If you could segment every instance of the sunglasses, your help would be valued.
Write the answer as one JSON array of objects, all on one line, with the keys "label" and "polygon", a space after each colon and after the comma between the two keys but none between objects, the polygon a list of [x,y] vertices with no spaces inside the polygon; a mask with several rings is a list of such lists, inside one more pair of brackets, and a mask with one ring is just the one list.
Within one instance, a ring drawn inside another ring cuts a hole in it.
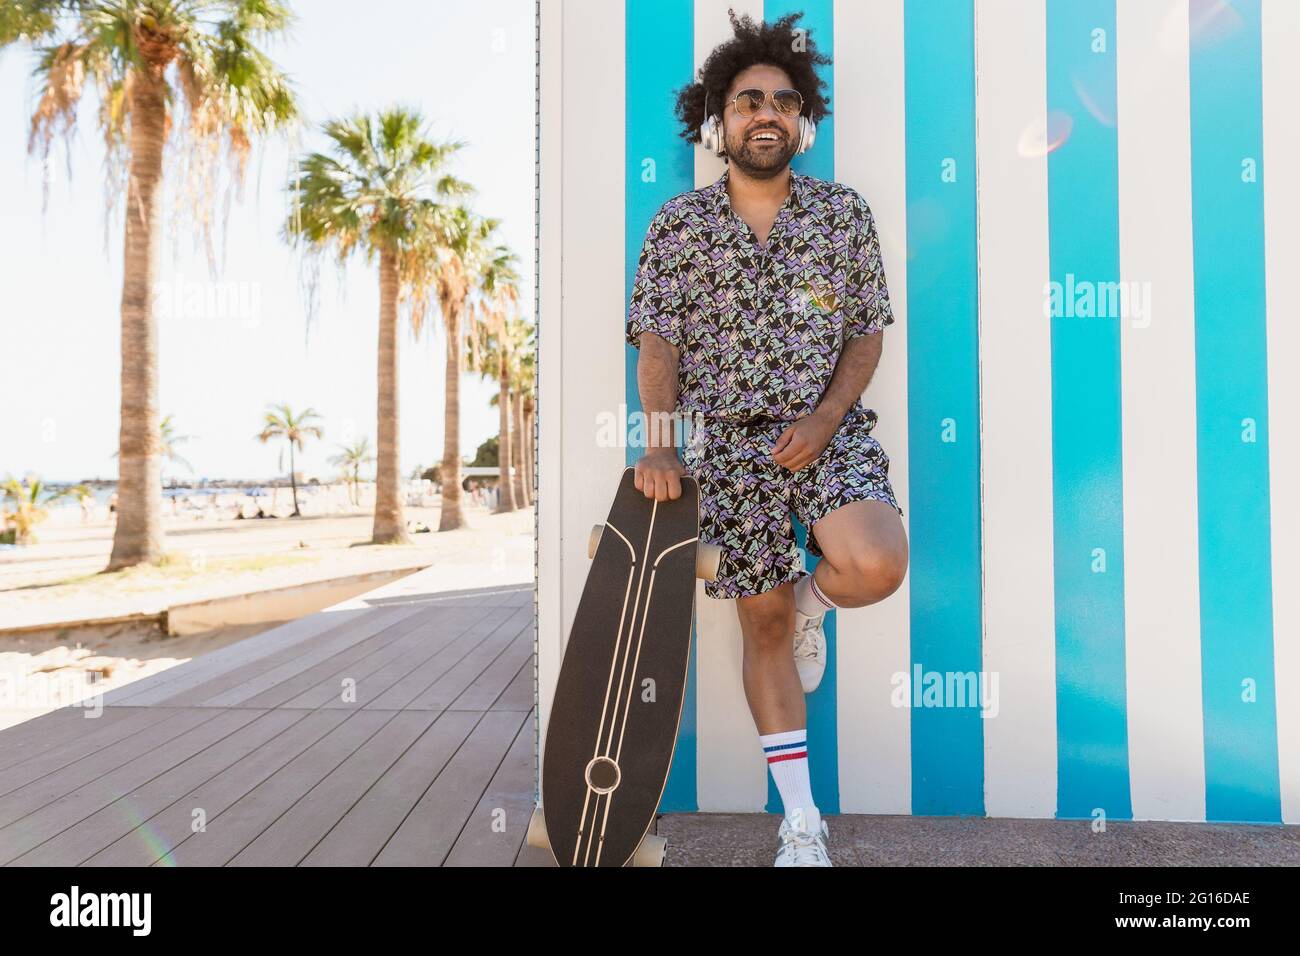
[{"label": "sunglasses", "polygon": [[770,99],[779,113],[790,116],[800,114],[804,100],[798,90],[790,89],[781,89],[770,93],[757,89],[747,89],[739,92],[731,100],[739,116],[746,117],[751,116],[758,112]]}]

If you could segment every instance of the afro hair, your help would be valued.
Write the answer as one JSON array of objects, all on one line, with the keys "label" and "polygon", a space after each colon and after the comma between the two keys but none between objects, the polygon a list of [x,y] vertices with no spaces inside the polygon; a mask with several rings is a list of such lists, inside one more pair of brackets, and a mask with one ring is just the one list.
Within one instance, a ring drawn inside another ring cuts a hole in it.
[{"label": "afro hair", "polygon": [[704,121],[706,96],[713,113],[720,114],[727,91],[737,74],[756,64],[773,65],[785,71],[803,98],[802,114],[817,122],[830,113],[829,102],[820,90],[827,85],[817,76],[815,65],[832,63],[831,57],[817,50],[806,28],[793,26],[804,14],[800,12],[790,13],[771,24],[756,24],[748,14],[738,19],[733,9],[728,10],[734,36],[714,49],[700,68],[700,80],[678,90],[675,113],[683,125],[682,138],[691,143],[700,142],[699,128]]}]

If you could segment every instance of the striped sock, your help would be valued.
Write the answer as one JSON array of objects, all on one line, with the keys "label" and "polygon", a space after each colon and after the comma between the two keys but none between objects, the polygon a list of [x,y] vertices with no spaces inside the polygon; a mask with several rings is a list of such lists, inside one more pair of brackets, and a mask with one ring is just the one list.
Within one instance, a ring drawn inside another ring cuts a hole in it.
[{"label": "striped sock", "polygon": [[796,605],[800,612],[811,617],[817,616],[837,607],[824,593],[816,583],[814,573],[807,573],[796,582],[794,590]]},{"label": "striped sock", "polygon": [[805,729],[764,735],[760,735],[760,742],[765,754],[770,771],[780,794],[786,815],[794,808],[815,808],[812,795],[808,763]]}]

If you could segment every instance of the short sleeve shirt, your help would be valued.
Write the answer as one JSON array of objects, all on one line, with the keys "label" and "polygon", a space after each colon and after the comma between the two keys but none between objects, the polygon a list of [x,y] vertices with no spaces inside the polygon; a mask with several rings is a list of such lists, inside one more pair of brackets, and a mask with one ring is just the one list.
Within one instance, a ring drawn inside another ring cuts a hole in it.
[{"label": "short sleeve shirt", "polygon": [[673,197],[653,216],[640,255],[629,306],[625,339],[636,347],[642,332],[656,333],[680,349],[678,407],[684,412],[737,421],[765,418],[792,421],[814,411],[829,385],[845,340],[879,332],[893,321],[874,219],[866,201],[853,188],[791,171],[791,193],[777,215],[765,247],[732,208],[726,189],[728,172],[711,185]]}]

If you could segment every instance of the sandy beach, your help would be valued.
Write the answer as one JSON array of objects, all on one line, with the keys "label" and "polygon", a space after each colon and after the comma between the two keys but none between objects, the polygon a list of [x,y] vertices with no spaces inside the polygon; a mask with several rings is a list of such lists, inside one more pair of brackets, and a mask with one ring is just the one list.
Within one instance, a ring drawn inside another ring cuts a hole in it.
[{"label": "sandy beach", "polygon": [[[492,584],[527,583],[533,581],[533,508],[496,515],[485,505],[464,499],[467,526],[452,532],[412,533],[410,545],[369,545],[372,515],[349,505],[342,485],[299,494],[303,518],[287,518],[293,507],[286,488],[280,492],[276,519],[233,519],[234,495],[192,508],[165,506],[167,560],[162,565],[103,574],[112,545],[112,524],[105,508],[84,523],[79,508],[57,509],[37,528],[38,544],[0,550],[0,729],[136,680],[275,626],[279,622],[233,625],[184,636],[165,636],[155,624],[140,622],[86,628],[60,627],[20,634],[4,633],[9,628],[155,612],[174,605],[375,572],[438,567],[438,588],[448,590]],[[439,526],[438,497],[429,495],[430,504],[407,504],[408,528]],[[260,504],[271,512],[270,494]]]}]

